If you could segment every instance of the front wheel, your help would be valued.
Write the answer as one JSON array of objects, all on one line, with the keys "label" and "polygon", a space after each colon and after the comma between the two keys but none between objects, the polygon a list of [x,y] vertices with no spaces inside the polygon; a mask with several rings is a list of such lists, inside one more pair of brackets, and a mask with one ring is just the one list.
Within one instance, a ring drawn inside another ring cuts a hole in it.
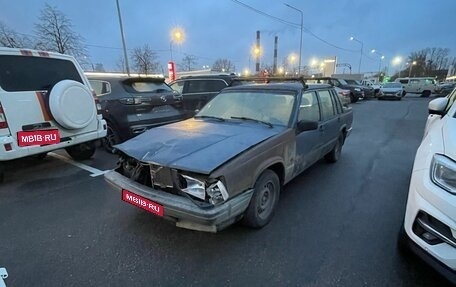
[{"label": "front wheel", "polygon": [[271,170],[267,169],[260,176],[257,180],[254,186],[254,192],[248,207],[244,215],[243,222],[246,226],[253,228],[261,228],[267,224],[272,218],[279,199],[281,184],[279,178],[276,173]]},{"label": "front wheel", "polygon": [[83,160],[91,158],[94,154],[96,149],[96,146],[94,141],[90,141],[92,142],[87,142],[65,148],[67,152],[73,159],[78,160]]},{"label": "front wheel", "polygon": [[110,153],[115,153],[116,149],[113,146],[119,143],[120,143],[120,138],[118,133],[114,127],[110,124],[108,122],[107,127],[107,133],[106,137],[102,139],[102,142],[104,149]]},{"label": "front wheel", "polygon": [[424,97],[429,97],[431,95],[431,91],[427,90],[426,90],[422,92],[421,96]]}]

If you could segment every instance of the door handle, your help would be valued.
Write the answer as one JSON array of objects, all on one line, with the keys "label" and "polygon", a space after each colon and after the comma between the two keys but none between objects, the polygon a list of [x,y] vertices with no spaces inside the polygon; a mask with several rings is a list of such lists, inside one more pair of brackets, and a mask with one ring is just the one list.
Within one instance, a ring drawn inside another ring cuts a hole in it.
[{"label": "door handle", "polygon": [[324,131],[325,130],[325,126],[324,125],[320,125],[319,129],[320,131]]}]

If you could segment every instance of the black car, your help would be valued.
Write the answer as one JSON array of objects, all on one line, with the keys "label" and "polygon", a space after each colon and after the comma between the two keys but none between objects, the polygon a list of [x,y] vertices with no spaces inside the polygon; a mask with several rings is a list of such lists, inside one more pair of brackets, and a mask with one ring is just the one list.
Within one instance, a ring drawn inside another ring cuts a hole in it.
[{"label": "black car", "polygon": [[182,96],[167,85],[163,77],[129,77],[125,75],[108,75],[100,73],[95,74],[87,73],[87,76],[98,98],[101,105],[103,118],[107,121],[107,135],[104,141],[104,145],[107,150],[111,152],[115,151],[113,146],[140,134],[150,128],[182,120],[188,117],[183,109]]},{"label": "black car", "polygon": [[180,93],[183,97],[184,109],[191,114],[195,114],[195,111],[199,110],[209,101],[223,89],[232,85],[236,81],[236,77],[234,75],[222,74],[213,74],[211,75],[204,75],[183,77],[170,83],[171,88]]},{"label": "black car", "polygon": [[310,78],[306,80],[306,82],[311,83],[322,83],[329,84],[336,87],[347,90],[350,90],[350,99],[351,103],[357,102],[360,99],[364,99],[365,96],[364,91],[364,87],[359,85],[352,85],[348,83],[343,79],[339,79],[330,77],[313,77],[315,78]]},{"label": "black car", "polygon": [[355,80],[351,79],[345,79],[345,82],[349,85],[356,86],[362,88],[362,89],[364,93],[364,99],[374,98],[376,94],[376,92],[374,88],[367,86],[362,85],[361,83]]}]

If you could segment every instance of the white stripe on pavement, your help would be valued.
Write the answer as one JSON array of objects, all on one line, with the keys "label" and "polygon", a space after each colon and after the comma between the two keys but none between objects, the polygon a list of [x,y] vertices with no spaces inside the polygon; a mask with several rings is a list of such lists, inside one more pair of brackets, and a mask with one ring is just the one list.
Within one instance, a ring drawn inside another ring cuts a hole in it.
[{"label": "white stripe on pavement", "polygon": [[107,170],[103,171],[84,164],[79,162],[77,162],[65,156],[51,152],[47,155],[63,161],[79,168],[87,171],[91,173],[90,177],[96,177],[104,174],[108,172],[110,170]]}]

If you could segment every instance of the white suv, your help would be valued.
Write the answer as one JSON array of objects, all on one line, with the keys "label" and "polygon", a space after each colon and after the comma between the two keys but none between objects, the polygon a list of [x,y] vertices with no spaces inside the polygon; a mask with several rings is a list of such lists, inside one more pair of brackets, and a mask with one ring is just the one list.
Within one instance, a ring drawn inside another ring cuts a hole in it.
[{"label": "white suv", "polygon": [[401,231],[399,239],[400,247],[406,246],[419,255],[428,263],[456,285],[456,103],[456,92],[454,92],[446,98],[437,98],[429,103],[429,113],[424,136],[421,144],[417,151],[412,173],[405,216],[404,225]]},{"label": "white suv", "polygon": [[103,120],[89,83],[78,63],[72,56],[40,51],[0,48],[0,182],[3,178],[3,170],[6,161],[32,155],[41,154],[57,149],[65,148],[69,155],[78,160],[90,158],[95,152],[95,145],[94,140],[104,137],[106,133],[106,122]]}]

